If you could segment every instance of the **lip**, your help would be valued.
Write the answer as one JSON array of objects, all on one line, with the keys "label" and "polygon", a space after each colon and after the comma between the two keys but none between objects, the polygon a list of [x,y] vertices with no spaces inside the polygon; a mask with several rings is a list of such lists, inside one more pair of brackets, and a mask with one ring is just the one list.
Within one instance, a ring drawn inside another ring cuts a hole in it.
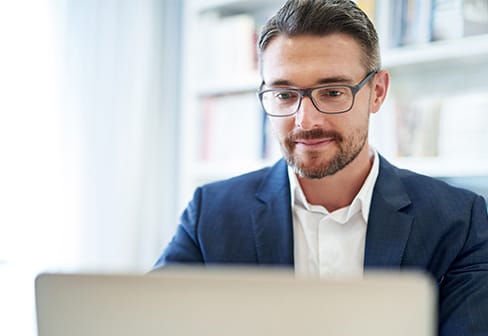
[{"label": "lip", "polygon": [[318,147],[323,145],[327,145],[333,142],[334,140],[330,138],[325,138],[323,139],[303,139],[295,141],[295,144],[307,147]]}]

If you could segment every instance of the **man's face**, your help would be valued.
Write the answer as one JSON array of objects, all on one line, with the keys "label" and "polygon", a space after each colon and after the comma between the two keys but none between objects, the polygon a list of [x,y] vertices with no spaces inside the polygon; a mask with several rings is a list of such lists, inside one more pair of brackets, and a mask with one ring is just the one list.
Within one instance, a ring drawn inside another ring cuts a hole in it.
[{"label": "man's face", "polygon": [[[367,149],[369,114],[377,111],[376,105],[371,103],[374,99],[374,93],[371,85],[366,85],[356,95],[354,105],[350,111],[340,114],[325,114],[318,111],[308,97],[304,97],[297,113],[290,117],[269,117],[275,133],[279,141],[285,158],[300,176],[311,178],[320,178],[334,174],[341,170]],[[361,64],[361,48],[354,39],[345,34],[334,34],[326,36],[317,36],[305,35],[293,37],[279,36],[272,40],[262,54],[262,72],[265,88],[311,88],[326,85],[335,85],[339,84],[356,85],[366,76],[367,72]]]}]

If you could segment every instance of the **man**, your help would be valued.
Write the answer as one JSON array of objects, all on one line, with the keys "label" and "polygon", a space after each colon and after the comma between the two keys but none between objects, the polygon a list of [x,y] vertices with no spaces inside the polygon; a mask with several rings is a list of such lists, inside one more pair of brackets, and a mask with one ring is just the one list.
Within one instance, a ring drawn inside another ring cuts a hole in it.
[{"label": "man", "polygon": [[155,267],[175,263],[293,265],[297,274],[322,278],[337,275],[361,275],[365,269],[414,269],[427,271],[439,284],[439,332],[444,335],[488,335],[488,221],[485,201],[479,196],[467,191],[451,187],[442,182],[392,166],[368,144],[369,115],[379,110],[386,96],[389,84],[389,74],[381,69],[377,33],[365,14],[351,1],[327,0],[289,0],[266,25],[259,38],[260,66],[263,81],[258,96],[280,143],[284,158],[272,167],[198,188],[193,199],[183,214],[179,229]]}]

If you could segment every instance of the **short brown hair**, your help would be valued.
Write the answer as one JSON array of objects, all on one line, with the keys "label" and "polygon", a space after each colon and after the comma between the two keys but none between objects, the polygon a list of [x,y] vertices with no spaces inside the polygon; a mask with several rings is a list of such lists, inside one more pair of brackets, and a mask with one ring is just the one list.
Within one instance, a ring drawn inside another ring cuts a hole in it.
[{"label": "short brown hair", "polygon": [[378,36],[374,26],[367,16],[353,1],[347,0],[288,0],[278,11],[274,16],[269,19],[261,31],[258,41],[258,45],[259,59],[262,60],[262,54],[270,42],[276,37],[280,35],[290,36],[291,37],[301,35],[312,35],[323,36],[336,33],[341,33],[346,34],[355,39],[359,44],[362,50],[362,62],[367,71],[371,71],[380,69],[381,65]]}]

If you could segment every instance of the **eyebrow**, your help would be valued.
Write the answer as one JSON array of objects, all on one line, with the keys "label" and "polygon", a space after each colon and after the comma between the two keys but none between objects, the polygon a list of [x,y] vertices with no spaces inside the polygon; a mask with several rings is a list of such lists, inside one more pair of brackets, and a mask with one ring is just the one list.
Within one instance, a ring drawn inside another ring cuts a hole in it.
[{"label": "eyebrow", "polygon": [[[353,81],[349,78],[341,76],[334,76],[336,77],[332,77],[322,78],[317,81],[316,80],[315,86],[317,85],[338,84],[352,84]],[[292,81],[282,79],[278,79],[270,83],[269,85],[264,82],[263,81],[263,85],[270,86],[270,87],[277,86],[295,86]]]}]

